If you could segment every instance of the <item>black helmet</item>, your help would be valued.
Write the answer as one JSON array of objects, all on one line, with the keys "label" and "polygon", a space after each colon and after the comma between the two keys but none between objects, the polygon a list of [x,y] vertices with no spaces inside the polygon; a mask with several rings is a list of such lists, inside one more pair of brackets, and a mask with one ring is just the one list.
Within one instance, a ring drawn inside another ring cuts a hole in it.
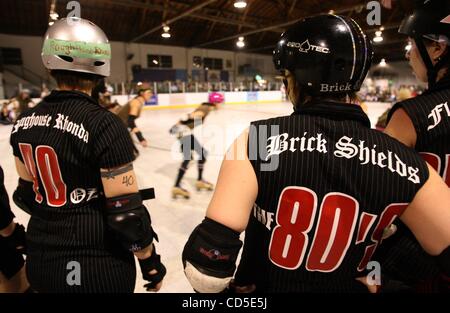
[{"label": "black helmet", "polygon": [[399,28],[399,33],[401,33],[412,37],[416,36],[433,35],[444,35],[450,38],[450,1],[446,0],[430,0],[426,1],[424,0],[419,2],[416,8],[412,14],[404,18]]},{"label": "black helmet", "polygon": [[444,65],[450,56],[448,52],[441,60],[441,61],[433,65],[425,46],[423,39],[425,37],[434,40],[439,40],[440,36],[445,36],[447,43],[450,38],[450,0],[422,0],[420,1],[416,1],[416,7],[413,13],[405,18],[402,22],[399,28],[399,33],[407,35],[413,38],[417,46],[422,59],[427,68],[428,80],[429,85],[433,85],[436,79],[437,73]]},{"label": "black helmet", "polygon": [[294,74],[298,84],[307,89],[309,93],[314,95],[346,93],[359,90],[370,67],[373,55],[371,43],[360,27],[353,19],[336,15],[321,15],[313,17],[306,18],[296,24],[283,33],[273,52],[273,58],[275,66],[278,70],[288,70]]}]

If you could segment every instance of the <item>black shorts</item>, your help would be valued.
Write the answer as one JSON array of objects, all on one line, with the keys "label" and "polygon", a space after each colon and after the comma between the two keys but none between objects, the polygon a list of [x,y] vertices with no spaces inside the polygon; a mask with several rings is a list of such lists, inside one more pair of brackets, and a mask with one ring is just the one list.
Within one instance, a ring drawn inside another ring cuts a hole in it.
[{"label": "black shorts", "polygon": [[111,256],[99,251],[72,251],[68,249],[64,251],[31,251],[28,256],[26,269],[28,279],[32,288],[40,293],[130,293],[134,292],[136,277],[136,271],[133,254],[125,258]]}]

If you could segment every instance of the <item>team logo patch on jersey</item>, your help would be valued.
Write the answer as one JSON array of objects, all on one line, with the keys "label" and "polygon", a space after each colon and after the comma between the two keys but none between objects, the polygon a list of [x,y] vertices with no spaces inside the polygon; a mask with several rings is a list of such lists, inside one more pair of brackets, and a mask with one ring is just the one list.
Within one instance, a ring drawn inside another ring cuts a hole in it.
[{"label": "team logo patch on jersey", "polygon": [[88,202],[92,199],[98,198],[98,192],[96,188],[90,188],[86,189],[80,188],[75,188],[70,194],[70,199],[72,204],[78,204],[84,201]]}]

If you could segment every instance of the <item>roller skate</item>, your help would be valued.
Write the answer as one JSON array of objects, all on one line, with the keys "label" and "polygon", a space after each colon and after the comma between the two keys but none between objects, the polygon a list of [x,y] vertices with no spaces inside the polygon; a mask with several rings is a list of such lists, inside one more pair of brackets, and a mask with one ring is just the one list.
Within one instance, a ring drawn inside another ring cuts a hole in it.
[{"label": "roller skate", "polygon": [[197,191],[205,190],[209,191],[213,190],[213,184],[210,183],[204,180],[198,180],[196,183],[195,188],[196,186]]},{"label": "roller skate", "polygon": [[186,198],[184,199],[188,199],[190,198],[190,194],[189,191],[180,187],[178,187],[176,186],[172,188],[172,198],[175,199],[179,196]]}]

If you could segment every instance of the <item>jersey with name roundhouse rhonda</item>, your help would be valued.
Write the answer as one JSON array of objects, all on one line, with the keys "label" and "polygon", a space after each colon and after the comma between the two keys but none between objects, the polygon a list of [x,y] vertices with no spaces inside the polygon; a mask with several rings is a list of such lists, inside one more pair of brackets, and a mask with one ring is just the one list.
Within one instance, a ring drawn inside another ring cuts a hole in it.
[{"label": "jersey with name roundhouse rhonda", "polygon": [[247,229],[241,263],[236,276],[238,282],[256,283],[258,290],[268,292],[367,291],[366,287],[353,278],[363,276],[371,257],[381,240],[384,228],[403,212],[407,205],[428,178],[429,173],[425,163],[418,155],[395,140],[371,128],[368,118],[358,106],[333,102],[319,102],[302,109],[292,115],[254,122],[250,125],[248,155],[258,180],[258,196],[255,202]]},{"label": "jersey with name roundhouse rhonda", "polygon": [[132,142],[126,128],[117,116],[103,108],[99,104],[86,94],[74,91],[54,91],[34,108],[23,114],[13,127],[11,135],[11,143],[14,155],[20,159],[33,177],[35,196],[31,201],[33,210],[30,241],[34,244],[57,249],[71,246],[82,249],[100,249],[104,246],[103,203],[103,189],[100,176],[100,168],[112,168],[131,162],[135,159]]}]

